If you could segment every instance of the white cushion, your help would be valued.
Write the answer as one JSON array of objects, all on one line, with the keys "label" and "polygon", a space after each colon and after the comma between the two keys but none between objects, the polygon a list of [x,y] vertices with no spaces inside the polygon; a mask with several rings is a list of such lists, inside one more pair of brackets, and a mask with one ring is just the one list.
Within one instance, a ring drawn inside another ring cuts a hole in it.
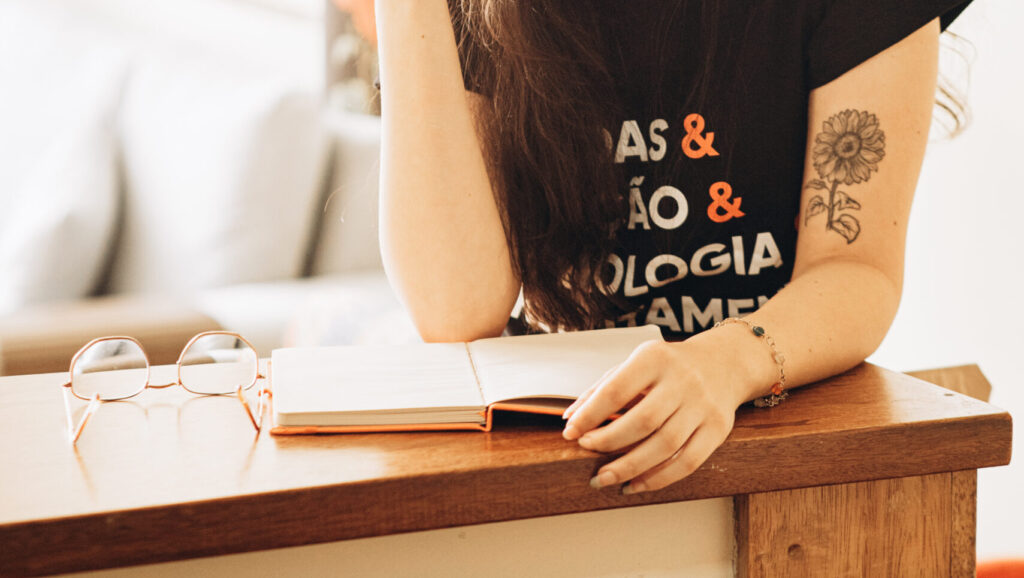
[{"label": "white cushion", "polygon": [[320,185],[325,146],[318,97],[307,89],[297,88],[288,78],[242,67],[229,60],[167,54],[144,55],[127,89],[121,121],[126,185],[126,207],[123,231],[108,287],[112,292],[183,292],[231,284],[292,277],[300,274],[306,258]]},{"label": "white cushion", "polygon": [[52,8],[28,3],[0,3],[0,128],[0,245],[0,314],[9,313],[29,304],[82,297],[94,292],[108,255],[116,218],[118,189],[115,113],[126,66],[118,51],[87,30],[73,30]]},{"label": "white cushion", "polygon": [[313,275],[365,270],[382,270],[378,236],[378,185],[379,181],[380,117],[351,113],[332,113],[327,126],[334,145],[334,164],[329,198],[322,205],[322,226],[312,268]]},{"label": "white cushion", "polygon": [[192,302],[202,314],[214,320],[223,328],[240,333],[251,343],[261,357],[267,357],[272,350],[282,346],[285,329],[314,290],[313,279],[305,278],[231,285],[202,291],[194,296]]},{"label": "white cushion", "polygon": [[380,343],[399,343],[420,341],[417,331],[392,291],[383,272],[364,272],[270,282],[238,285],[201,291],[193,301],[203,314],[217,321],[220,326],[241,333],[253,344],[260,356],[267,357],[274,348],[286,346],[335,345]]}]

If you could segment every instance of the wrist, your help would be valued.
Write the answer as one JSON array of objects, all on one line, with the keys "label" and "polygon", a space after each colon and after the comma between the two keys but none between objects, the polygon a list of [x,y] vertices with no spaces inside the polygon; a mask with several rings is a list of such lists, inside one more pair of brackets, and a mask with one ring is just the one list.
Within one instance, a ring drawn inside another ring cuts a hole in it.
[{"label": "wrist", "polygon": [[730,323],[707,330],[687,340],[702,348],[702,354],[713,360],[714,364],[721,369],[722,380],[728,387],[737,407],[749,401],[769,395],[773,385],[779,381],[780,370],[768,345],[747,326],[740,323]]}]

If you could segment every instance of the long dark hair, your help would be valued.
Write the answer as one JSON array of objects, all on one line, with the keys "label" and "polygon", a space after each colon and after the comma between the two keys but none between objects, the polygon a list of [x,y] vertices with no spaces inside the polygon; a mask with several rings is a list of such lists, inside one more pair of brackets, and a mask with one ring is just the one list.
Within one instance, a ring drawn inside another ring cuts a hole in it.
[{"label": "long dark hair", "polygon": [[449,0],[460,52],[471,83],[488,95],[491,114],[485,116],[483,147],[507,237],[514,269],[523,283],[525,320],[531,325],[550,330],[597,327],[615,306],[612,296],[601,290],[598,278],[614,245],[615,233],[627,213],[626,200],[619,187],[620,178],[612,159],[606,129],[622,108],[612,89],[615,85],[602,42],[596,10],[567,10],[564,0],[531,0],[527,2],[480,0]]}]

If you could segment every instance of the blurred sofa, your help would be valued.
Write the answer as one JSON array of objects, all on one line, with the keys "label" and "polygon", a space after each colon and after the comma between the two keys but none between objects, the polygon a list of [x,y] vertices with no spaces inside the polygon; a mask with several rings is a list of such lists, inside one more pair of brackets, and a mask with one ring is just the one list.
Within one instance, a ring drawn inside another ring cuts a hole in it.
[{"label": "blurred sofa", "polygon": [[315,0],[189,0],[137,3],[130,0],[11,0],[0,4],[0,375],[66,371],[71,355],[92,337],[129,334],[142,340],[153,363],[173,363],[188,337],[202,330],[221,328],[241,332],[263,356],[283,345],[416,340],[382,272],[377,239],[378,117],[329,110],[325,105],[325,4]]}]

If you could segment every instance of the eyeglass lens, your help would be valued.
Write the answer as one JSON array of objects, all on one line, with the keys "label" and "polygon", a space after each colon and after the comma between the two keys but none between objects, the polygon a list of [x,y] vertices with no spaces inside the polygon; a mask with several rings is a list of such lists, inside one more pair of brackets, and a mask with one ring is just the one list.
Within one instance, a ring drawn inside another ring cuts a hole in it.
[{"label": "eyeglass lens", "polygon": [[148,364],[145,354],[139,345],[133,341],[125,339],[113,339],[95,343],[80,354],[75,362],[71,376],[72,390],[82,398],[91,398],[97,393],[103,401],[121,399],[136,394],[145,387],[148,376]]},{"label": "eyeglass lens", "polygon": [[183,354],[180,364],[180,379],[183,386],[190,391],[200,394],[227,394],[234,393],[240,385],[244,388],[250,387],[257,379],[258,361],[256,352],[246,343],[235,335],[211,334],[196,339]]}]

